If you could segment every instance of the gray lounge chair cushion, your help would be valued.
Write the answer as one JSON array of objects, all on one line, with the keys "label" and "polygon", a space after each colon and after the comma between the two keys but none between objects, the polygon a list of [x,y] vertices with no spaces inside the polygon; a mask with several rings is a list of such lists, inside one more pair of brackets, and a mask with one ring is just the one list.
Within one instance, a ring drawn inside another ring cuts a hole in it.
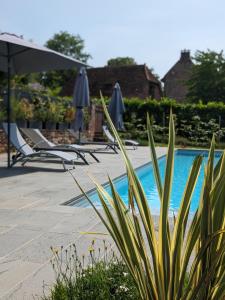
[{"label": "gray lounge chair cushion", "polygon": [[[63,160],[71,162],[75,160],[74,156],[68,153],[61,151],[34,151],[26,142],[22,136],[16,124],[17,123],[11,123],[10,126],[10,138],[11,142],[18,152],[22,153],[25,157],[30,156],[42,156],[40,155],[54,156],[59,158]],[[8,125],[7,123],[3,123],[3,127],[6,133],[8,134]]]},{"label": "gray lounge chair cushion", "polygon": [[[116,142],[114,137],[112,135],[107,127],[107,126],[104,125],[103,127],[102,125],[103,131],[108,139],[109,141],[110,139],[110,141],[115,143]],[[139,144],[139,143],[133,140],[129,140],[125,139],[122,141],[126,144],[128,144],[134,146],[138,146]]]}]

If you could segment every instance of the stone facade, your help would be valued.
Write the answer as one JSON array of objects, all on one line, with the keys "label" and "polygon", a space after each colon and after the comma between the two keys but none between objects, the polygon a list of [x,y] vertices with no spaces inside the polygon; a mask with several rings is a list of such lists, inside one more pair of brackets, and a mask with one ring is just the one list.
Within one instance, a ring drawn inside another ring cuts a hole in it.
[{"label": "stone facade", "polygon": [[[161,99],[162,95],[161,83],[151,72],[146,65],[132,65],[130,66],[109,67],[93,68],[87,69],[87,73],[89,82],[90,93],[91,97],[100,97],[100,90],[104,96],[110,97],[112,94],[113,88],[116,82],[119,82],[123,96],[128,98],[135,97],[144,99],[150,97],[157,99]],[[75,82],[74,78],[64,87],[63,92],[64,95],[72,95]]]},{"label": "stone facade", "polygon": [[193,63],[190,56],[190,51],[186,50],[182,50],[184,51],[181,51],[181,55],[179,60],[166,74],[162,79],[162,81],[164,84],[164,95],[167,97],[175,99],[180,102],[186,101],[185,100],[188,89],[186,85],[186,81],[190,78],[191,69],[193,65]]}]

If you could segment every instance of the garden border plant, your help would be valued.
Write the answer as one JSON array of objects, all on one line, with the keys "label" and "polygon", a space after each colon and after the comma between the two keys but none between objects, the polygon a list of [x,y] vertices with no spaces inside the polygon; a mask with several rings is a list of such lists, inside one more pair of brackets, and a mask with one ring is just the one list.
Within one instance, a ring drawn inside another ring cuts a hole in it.
[{"label": "garden border plant", "polygon": [[178,212],[174,220],[174,228],[170,232],[169,225],[169,216],[168,216],[173,175],[175,134],[174,122],[172,112],[170,112],[168,149],[164,185],[160,176],[152,130],[149,119],[147,123],[149,142],[155,179],[161,205],[160,211],[158,237],[155,231],[152,215],[145,193],[127,154],[124,146],[110,118],[106,107],[102,99],[105,114],[108,122],[118,142],[127,169],[129,196],[129,203],[128,207],[124,204],[111,179],[109,178],[112,196],[110,196],[104,188],[93,179],[104,211],[104,216],[96,207],[74,177],[77,184],[107,229],[114,241],[137,286],[141,300],[151,299],[162,300],[198,300],[222,300],[225,296],[225,200],[225,151],[214,169],[215,140],[213,136],[205,171],[204,180],[198,208],[195,214],[191,217],[189,227],[188,223],[191,199],[198,177],[202,161],[202,156],[196,157],[191,168]]},{"label": "garden border plant", "polygon": [[89,300],[97,299],[102,300],[139,300],[137,288],[128,270],[121,257],[116,256],[109,242],[103,240],[102,245],[100,243],[97,248],[96,246],[95,240],[93,240],[88,250],[89,251],[88,255],[79,256],[75,243],[65,249],[62,247],[59,249],[51,247],[53,257],[51,261],[56,280],[54,285],[49,289],[45,284],[43,287],[43,291],[44,295],[41,300]]}]

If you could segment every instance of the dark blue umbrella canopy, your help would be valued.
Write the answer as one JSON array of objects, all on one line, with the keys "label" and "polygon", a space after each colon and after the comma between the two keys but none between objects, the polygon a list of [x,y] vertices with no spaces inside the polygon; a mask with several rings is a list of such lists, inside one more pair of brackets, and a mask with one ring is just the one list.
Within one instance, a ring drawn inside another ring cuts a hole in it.
[{"label": "dark blue umbrella canopy", "polygon": [[89,88],[88,79],[87,75],[86,70],[83,66],[80,70],[76,79],[74,90],[73,101],[73,105],[76,109],[75,120],[73,126],[75,131],[82,131],[83,129],[83,113],[82,109],[89,106],[90,104]]},{"label": "dark blue umbrella canopy", "polygon": [[87,107],[90,105],[89,88],[88,79],[87,75],[86,70],[83,66],[79,71],[78,75],[76,79],[74,90],[73,99],[73,103],[74,107],[79,108]]},{"label": "dark blue umbrella canopy", "polygon": [[109,105],[108,110],[111,118],[113,122],[116,129],[120,130],[124,130],[123,117],[123,113],[125,112],[125,108],[124,104],[120,87],[119,83],[116,83],[114,87],[111,99]]}]

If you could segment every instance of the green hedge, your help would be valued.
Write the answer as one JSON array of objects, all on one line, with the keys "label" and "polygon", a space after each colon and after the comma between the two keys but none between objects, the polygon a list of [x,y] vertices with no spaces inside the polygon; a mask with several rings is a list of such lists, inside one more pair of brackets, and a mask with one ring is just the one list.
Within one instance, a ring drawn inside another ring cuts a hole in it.
[{"label": "green hedge", "polygon": [[[203,104],[200,100],[197,104],[187,103],[179,103],[172,99],[164,98],[161,100],[132,98],[128,99],[124,98],[126,110],[124,117],[126,132],[120,134],[125,138],[137,139],[142,144],[147,144],[146,120],[147,112],[150,116],[152,121],[155,141],[161,143],[167,143],[168,135],[168,125],[170,108],[172,108],[174,116],[176,132],[176,143],[182,145],[208,147],[214,133],[216,140],[220,147],[224,147],[225,139],[225,104],[220,102],[211,102],[207,104]],[[105,102],[108,103],[109,99],[105,99]],[[99,99],[95,102],[99,103]]]},{"label": "green hedge", "polygon": [[225,126],[225,104],[220,102],[211,102],[207,104],[202,104],[200,101],[198,104],[184,103],[177,103],[176,101],[165,98],[160,101],[156,100],[148,99],[144,100],[136,98],[129,99],[124,99],[126,110],[124,117],[126,122],[131,122],[133,118],[139,119],[140,123],[146,124],[146,118],[147,112],[152,116],[157,124],[163,125],[167,125],[169,112],[172,106],[173,112],[176,116],[176,120],[179,126],[180,120],[190,120],[193,116],[198,115],[202,121],[206,122],[210,120],[210,119],[214,119],[219,122],[219,118],[221,118],[221,126]]}]

